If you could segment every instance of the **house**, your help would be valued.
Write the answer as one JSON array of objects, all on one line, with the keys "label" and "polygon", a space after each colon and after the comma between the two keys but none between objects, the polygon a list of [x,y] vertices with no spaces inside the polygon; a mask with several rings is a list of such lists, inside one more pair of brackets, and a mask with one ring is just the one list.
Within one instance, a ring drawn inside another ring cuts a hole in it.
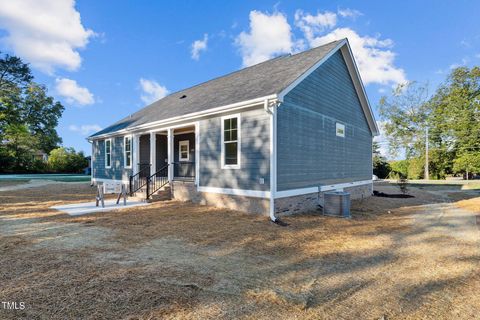
[{"label": "house", "polygon": [[342,39],[298,54],[281,56],[174,93],[88,137],[92,144],[92,179],[94,183],[116,180],[127,184],[132,192],[148,189],[147,196],[166,186],[170,187],[173,198],[269,215],[275,221],[275,214],[299,212],[316,208],[323,192],[331,190],[344,190],[350,192],[353,199],[370,196],[372,192],[372,137],[378,134],[378,129],[361,80],[347,39]]},{"label": "house", "polygon": [[33,156],[32,156],[34,161],[40,161],[45,163],[48,162],[48,157],[49,157],[48,153],[47,153],[42,150],[38,150],[34,152]]}]

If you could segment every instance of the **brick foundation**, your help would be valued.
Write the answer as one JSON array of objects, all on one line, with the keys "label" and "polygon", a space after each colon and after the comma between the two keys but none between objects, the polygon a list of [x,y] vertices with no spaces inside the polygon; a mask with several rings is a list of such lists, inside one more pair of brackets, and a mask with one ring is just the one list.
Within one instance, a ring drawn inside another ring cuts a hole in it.
[{"label": "brick foundation", "polygon": [[[321,194],[316,193],[287,197],[283,198],[275,199],[275,215],[290,215],[298,213],[307,212],[321,212],[318,205],[323,203],[323,196],[324,192],[319,193]],[[344,188],[343,187],[343,191],[350,193],[351,200],[362,199],[371,196],[373,191],[371,183],[363,185]]]},{"label": "brick foundation", "polygon": [[[197,188],[193,182],[183,181],[173,181],[171,188],[173,198],[180,201],[189,201],[203,205],[208,205],[268,216],[269,212],[269,199],[215,193],[201,192],[197,192]],[[320,212],[318,204],[323,202],[323,193],[314,193],[275,199],[275,215],[289,215],[306,212]],[[344,188],[343,191],[349,192],[352,200],[365,198],[371,196],[372,192],[372,183],[368,184]]]},{"label": "brick foundation", "polygon": [[269,199],[232,195],[203,192],[197,192],[195,184],[193,182],[173,181],[172,186],[172,197],[177,200],[182,201],[191,201],[203,205],[208,205],[257,214],[268,215],[269,209]]}]

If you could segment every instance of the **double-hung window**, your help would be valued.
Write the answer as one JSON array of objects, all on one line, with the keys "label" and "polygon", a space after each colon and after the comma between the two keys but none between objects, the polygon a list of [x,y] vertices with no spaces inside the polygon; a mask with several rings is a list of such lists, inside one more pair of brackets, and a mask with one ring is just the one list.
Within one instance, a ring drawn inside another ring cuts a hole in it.
[{"label": "double-hung window", "polygon": [[110,168],[111,166],[111,147],[112,149],[111,143],[111,139],[107,139],[106,141],[105,139],[105,166],[106,168]]},{"label": "double-hung window", "polygon": [[189,145],[189,140],[185,140],[183,141],[179,141],[179,161],[189,161],[189,152],[190,154]]},{"label": "double-hung window", "polygon": [[236,169],[240,168],[240,147],[241,149],[240,140],[240,118],[239,114],[234,116],[230,116],[222,117],[222,168],[232,168]]},{"label": "double-hung window", "polygon": [[130,136],[125,136],[124,139],[124,166],[127,168],[131,168],[132,158],[132,140]]}]

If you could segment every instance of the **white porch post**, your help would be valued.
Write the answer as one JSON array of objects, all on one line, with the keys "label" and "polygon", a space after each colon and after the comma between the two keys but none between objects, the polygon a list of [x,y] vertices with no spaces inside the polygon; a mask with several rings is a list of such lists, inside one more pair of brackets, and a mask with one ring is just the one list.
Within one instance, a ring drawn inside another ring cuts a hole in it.
[{"label": "white porch post", "polygon": [[168,179],[170,183],[173,181],[174,169],[174,163],[173,165],[174,159],[174,151],[173,146],[174,140],[173,129],[169,128],[167,132],[167,143],[168,163],[169,164],[168,171]]},{"label": "white porch post", "polygon": [[134,134],[132,138],[133,151],[132,160],[132,172],[134,176],[139,170],[138,166],[139,160],[139,151],[140,145],[139,140],[139,136],[138,134]]},{"label": "white porch post", "polygon": [[199,180],[200,152],[200,148],[199,143],[200,145],[199,135],[200,131],[199,133],[200,126],[199,128],[199,122],[196,122],[195,125],[195,184],[198,189],[199,184]]},{"label": "white porch post", "polygon": [[152,174],[156,173],[156,134],[155,132],[151,132],[150,135],[150,165],[151,163],[150,170],[150,175],[154,175]]},{"label": "white porch post", "polygon": [[272,101],[271,105],[269,100],[265,100],[264,105],[265,110],[270,113],[270,200],[269,212],[270,218],[274,223],[277,219],[275,216],[275,198],[277,186],[277,171],[276,167],[277,161],[277,113],[277,103]]}]

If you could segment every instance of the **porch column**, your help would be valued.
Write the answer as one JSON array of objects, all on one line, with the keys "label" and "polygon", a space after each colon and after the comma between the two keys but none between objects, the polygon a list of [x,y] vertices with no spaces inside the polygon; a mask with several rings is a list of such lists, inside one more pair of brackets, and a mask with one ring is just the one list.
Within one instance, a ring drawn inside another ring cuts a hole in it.
[{"label": "porch column", "polygon": [[133,134],[132,139],[133,154],[132,155],[132,171],[134,176],[139,170],[138,164],[139,162],[139,145],[140,147],[139,139],[139,135],[137,134]]},{"label": "porch column", "polygon": [[150,135],[150,165],[151,163],[150,170],[150,175],[154,175],[152,174],[156,173],[156,134],[155,132],[151,132]]},{"label": "porch column", "polygon": [[195,184],[198,189],[199,183],[199,178],[200,158],[200,132],[200,126],[199,122],[196,122],[195,125]]},{"label": "porch column", "polygon": [[167,130],[167,143],[168,163],[169,164],[168,171],[168,179],[170,183],[173,181],[174,169],[174,153],[173,144],[174,140],[173,138],[174,134],[173,133],[173,128],[172,130],[171,128]]}]

